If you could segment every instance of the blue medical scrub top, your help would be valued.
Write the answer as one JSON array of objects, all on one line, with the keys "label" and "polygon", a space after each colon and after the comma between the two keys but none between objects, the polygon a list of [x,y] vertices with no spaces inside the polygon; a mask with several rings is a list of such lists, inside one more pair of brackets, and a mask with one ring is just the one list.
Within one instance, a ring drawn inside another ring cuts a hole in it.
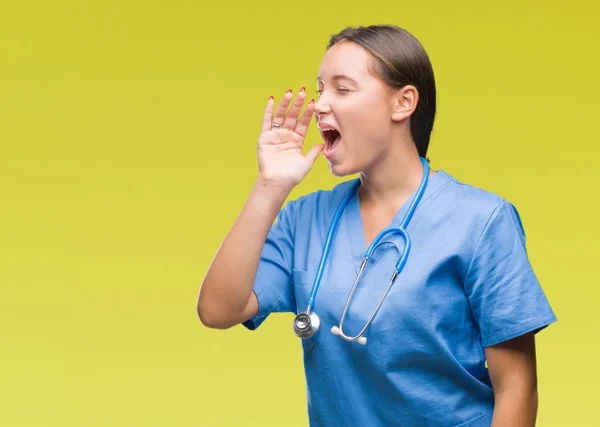
[{"label": "blue medical scrub top", "polygon": [[[309,420],[312,427],[358,426],[362,427],[415,426],[471,427],[490,426],[495,397],[485,363],[484,348],[533,331],[537,332],[557,320],[528,260],[523,226],[515,206],[499,196],[457,181],[443,170],[432,175],[421,200],[407,228],[412,246],[405,266],[366,333],[367,345],[346,341],[330,332],[331,326],[338,325],[348,296],[367,248],[360,215],[358,193],[354,194],[343,213],[324,272],[314,308],[321,320],[321,327],[314,337],[301,340],[306,379]],[[354,182],[349,180],[328,191],[319,191],[286,203],[266,239],[254,286],[259,304],[259,314],[243,323],[248,329],[256,329],[273,312],[301,312],[305,310],[331,220],[340,202]],[[405,243],[399,235],[391,234],[385,238],[364,271],[344,322],[344,333],[355,336],[365,325],[389,281]],[[390,225],[399,226],[410,203],[410,198],[401,208]]]}]

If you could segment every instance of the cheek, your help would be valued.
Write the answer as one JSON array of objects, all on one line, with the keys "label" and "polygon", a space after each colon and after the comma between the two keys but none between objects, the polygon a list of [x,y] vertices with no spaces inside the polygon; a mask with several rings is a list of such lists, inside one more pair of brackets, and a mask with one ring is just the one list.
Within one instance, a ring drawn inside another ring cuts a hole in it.
[{"label": "cheek", "polygon": [[385,103],[377,97],[357,94],[346,102],[338,105],[337,112],[339,123],[346,129],[350,130],[352,134],[359,134],[363,135],[372,133],[372,129],[380,129],[381,125],[390,121],[387,119],[388,113]]},{"label": "cheek", "polygon": [[355,105],[348,109],[344,115],[344,122],[347,126],[345,128],[350,130],[350,134],[353,142],[368,142],[368,144],[359,144],[362,145],[367,145],[373,148],[373,144],[380,140],[385,139],[389,132],[390,121],[390,114],[385,101],[373,96],[364,96],[359,99],[357,99]]}]

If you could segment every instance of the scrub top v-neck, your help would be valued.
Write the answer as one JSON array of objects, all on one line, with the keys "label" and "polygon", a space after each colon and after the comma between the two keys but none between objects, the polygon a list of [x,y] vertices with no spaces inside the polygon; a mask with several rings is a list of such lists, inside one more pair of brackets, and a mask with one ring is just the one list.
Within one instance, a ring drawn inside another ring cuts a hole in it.
[{"label": "scrub top v-neck", "polygon": [[[348,214],[343,216],[345,231],[348,235],[350,246],[353,256],[353,262],[357,274],[364,258],[368,245],[365,239],[364,227],[360,210],[360,198],[357,191],[350,200],[346,209]],[[420,202],[416,209],[418,210],[421,205],[425,204],[428,198],[443,185],[446,181],[443,173],[437,172],[428,178],[428,183]],[[406,215],[414,195],[413,193],[402,205],[395,215],[391,222],[387,227],[399,227]],[[399,243],[399,249],[403,248],[403,240],[396,235],[395,239],[385,238],[382,240],[387,241],[393,240]],[[365,269],[365,273],[370,267],[374,263],[369,263]]]},{"label": "scrub top v-neck", "polygon": [[[444,171],[439,171],[430,177],[424,194],[406,230],[411,238],[412,247],[406,263],[365,335],[368,340],[366,347],[330,334],[331,327],[338,325],[349,293],[366,250],[358,193],[354,194],[344,212],[326,264],[314,307],[321,320],[321,327],[314,337],[301,340],[307,387],[307,402],[311,427],[329,426],[489,426],[493,409],[493,391],[485,363],[484,348],[532,331],[538,332],[556,319],[528,260],[524,230],[516,208],[509,202],[496,195],[459,182]],[[318,191],[287,203],[280,213],[266,240],[254,285],[259,305],[259,314],[243,323],[248,329],[256,329],[273,312],[299,313],[305,309],[331,220],[340,202],[353,183],[349,180],[328,191]],[[386,287],[404,245],[401,236],[388,235],[365,269],[351,303],[344,324],[346,335],[354,336],[365,325]],[[410,198],[399,210],[390,225],[399,226],[410,203]]]}]

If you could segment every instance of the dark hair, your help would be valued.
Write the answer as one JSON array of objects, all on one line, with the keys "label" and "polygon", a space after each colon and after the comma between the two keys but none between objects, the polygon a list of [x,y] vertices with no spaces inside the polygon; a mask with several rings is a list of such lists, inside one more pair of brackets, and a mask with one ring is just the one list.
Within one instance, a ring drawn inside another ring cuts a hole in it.
[{"label": "dark hair", "polygon": [[392,25],[374,25],[365,27],[347,27],[337,34],[331,36],[327,49],[342,41],[351,41],[361,46],[375,58],[375,73],[387,84],[392,88],[399,89],[407,85],[414,85],[419,93],[419,99],[415,110],[410,119],[411,133],[420,157],[426,157],[434,122],[436,107],[436,92],[434,75],[432,65],[426,52],[418,40],[407,31]]}]

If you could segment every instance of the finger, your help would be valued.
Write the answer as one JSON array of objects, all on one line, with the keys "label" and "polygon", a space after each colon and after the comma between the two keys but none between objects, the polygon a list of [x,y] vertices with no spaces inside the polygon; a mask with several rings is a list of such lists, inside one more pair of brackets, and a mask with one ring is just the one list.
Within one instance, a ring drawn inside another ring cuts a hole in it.
[{"label": "finger", "polygon": [[275,112],[272,118],[272,123],[283,124],[284,118],[288,107],[293,95],[291,90],[288,90],[276,108]]},{"label": "finger", "polygon": [[311,164],[315,164],[314,163],[319,156],[319,155],[322,151],[324,147],[324,144],[319,144],[314,146],[309,150],[305,156],[311,163]]},{"label": "finger", "polygon": [[303,86],[287,114],[283,123],[283,128],[290,130],[294,130],[297,121],[305,101],[306,95],[306,91]]},{"label": "finger", "polygon": [[264,115],[262,123],[261,130],[263,132],[269,131],[271,127],[272,117],[272,113],[274,104],[274,100],[272,95],[269,99],[265,108]]},{"label": "finger", "polygon": [[303,137],[305,137],[307,133],[314,111],[315,111],[314,100],[311,100],[304,112],[300,118],[297,122],[295,132]]}]

